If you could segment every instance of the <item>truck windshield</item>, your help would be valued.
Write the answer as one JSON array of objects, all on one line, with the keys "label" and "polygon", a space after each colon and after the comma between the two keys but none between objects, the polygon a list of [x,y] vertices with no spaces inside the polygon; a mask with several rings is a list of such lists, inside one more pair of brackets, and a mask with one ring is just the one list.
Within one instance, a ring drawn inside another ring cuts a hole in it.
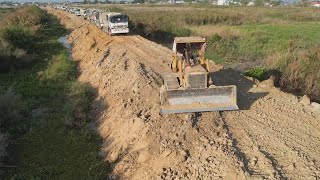
[{"label": "truck windshield", "polygon": [[110,19],[111,23],[123,23],[128,22],[128,18],[127,15],[115,15],[117,16],[112,16]]}]

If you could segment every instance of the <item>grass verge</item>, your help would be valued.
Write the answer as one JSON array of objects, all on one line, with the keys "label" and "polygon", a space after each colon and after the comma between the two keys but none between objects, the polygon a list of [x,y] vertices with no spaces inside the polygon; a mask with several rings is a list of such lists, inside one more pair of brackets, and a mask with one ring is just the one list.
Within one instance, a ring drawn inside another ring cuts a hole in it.
[{"label": "grass verge", "polygon": [[88,115],[91,102],[94,98],[94,91],[89,85],[81,83],[77,81],[77,72],[75,62],[69,60],[67,50],[57,41],[59,37],[65,35],[66,31],[55,17],[48,15],[46,26],[41,27],[41,33],[34,45],[33,65],[18,71],[12,71],[4,74],[0,74],[0,94],[5,93],[8,89],[12,89],[15,93],[19,95],[22,106],[19,122],[6,131],[10,133],[11,140],[6,167],[0,167],[6,173],[0,178],[5,179],[104,179],[108,166],[98,155],[101,142],[97,135],[93,132],[89,130],[90,122]]}]

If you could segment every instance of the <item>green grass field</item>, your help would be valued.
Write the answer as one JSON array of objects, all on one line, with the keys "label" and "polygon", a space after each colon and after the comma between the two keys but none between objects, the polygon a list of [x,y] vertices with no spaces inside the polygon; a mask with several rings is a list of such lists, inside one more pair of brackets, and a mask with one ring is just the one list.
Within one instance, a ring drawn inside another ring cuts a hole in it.
[{"label": "green grass field", "polygon": [[0,8],[0,18],[4,16],[5,14],[10,12],[14,10],[10,8]]},{"label": "green grass field", "polygon": [[[0,179],[105,179],[108,168],[107,165],[98,154],[102,143],[98,135],[88,129],[91,121],[88,116],[91,102],[94,100],[94,90],[87,85],[77,81],[77,68],[75,62],[70,60],[67,51],[58,41],[58,37],[65,35],[67,33],[56,18],[45,14],[47,23],[40,31],[34,45],[33,59],[32,64],[22,69],[13,71],[0,73],[0,95],[11,88],[19,97],[20,109],[13,109],[20,112],[20,119],[11,119],[14,124],[8,125],[6,129],[2,128],[7,124],[1,124],[1,133],[3,131],[10,134],[10,144],[8,148],[8,159],[3,167],[0,167],[4,174],[0,175]],[[32,116],[32,110],[44,107],[47,111],[38,116]],[[31,9],[31,12],[37,11],[40,9]]]},{"label": "green grass field", "polygon": [[[228,64],[238,62],[253,62],[257,61],[263,63],[265,63],[269,58],[273,57],[277,54],[285,53],[294,45],[304,48],[320,43],[320,32],[317,30],[320,28],[320,24],[313,22],[305,22],[307,23],[291,24],[267,24],[257,25],[257,24],[237,26],[218,26],[192,27],[194,34],[202,36],[205,34],[208,39],[208,45],[207,57],[219,63]],[[214,37],[220,36],[219,40],[213,41]],[[218,29],[218,31],[214,29]]]}]

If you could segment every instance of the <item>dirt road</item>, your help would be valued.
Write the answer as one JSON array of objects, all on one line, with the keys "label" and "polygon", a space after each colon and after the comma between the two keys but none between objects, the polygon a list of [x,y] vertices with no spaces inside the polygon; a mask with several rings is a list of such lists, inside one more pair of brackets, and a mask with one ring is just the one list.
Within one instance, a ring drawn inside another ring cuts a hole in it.
[{"label": "dirt road", "polygon": [[108,161],[113,163],[112,172],[108,174],[108,178],[133,179],[320,179],[320,173],[320,128],[319,124],[320,116],[318,110],[314,107],[294,96],[282,92],[278,89],[262,83],[256,84],[251,80],[230,69],[224,69],[220,66],[213,65],[216,70],[212,75],[214,83],[218,85],[235,84],[238,88],[238,103],[241,110],[232,112],[222,112],[198,113],[193,116],[191,120],[187,120],[183,114],[159,116],[159,88],[162,84],[161,73],[168,71],[164,61],[172,56],[170,50],[136,35],[120,36],[109,37],[95,26],[73,15],[60,11],[48,11],[56,15],[71,32],[68,39],[72,45],[72,58],[79,63],[80,81],[88,83],[97,90],[98,97],[92,105],[92,117],[97,120],[97,131],[104,140],[100,154]]}]

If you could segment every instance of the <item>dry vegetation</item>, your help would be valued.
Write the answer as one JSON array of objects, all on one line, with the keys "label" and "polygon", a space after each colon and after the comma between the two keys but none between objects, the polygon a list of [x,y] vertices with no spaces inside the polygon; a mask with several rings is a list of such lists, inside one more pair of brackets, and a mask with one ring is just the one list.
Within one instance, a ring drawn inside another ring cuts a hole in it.
[{"label": "dry vegetation", "polygon": [[34,46],[35,41],[41,30],[41,23],[47,19],[44,13],[37,8],[32,7],[16,9],[14,13],[9,13],[1,18],[0,25],[0,55],[1,59],[0,64],[0,72],[7,72],[14,69],[20,69],[28,65],[32,62],[32,55],[31,55],[34,51]]}]

